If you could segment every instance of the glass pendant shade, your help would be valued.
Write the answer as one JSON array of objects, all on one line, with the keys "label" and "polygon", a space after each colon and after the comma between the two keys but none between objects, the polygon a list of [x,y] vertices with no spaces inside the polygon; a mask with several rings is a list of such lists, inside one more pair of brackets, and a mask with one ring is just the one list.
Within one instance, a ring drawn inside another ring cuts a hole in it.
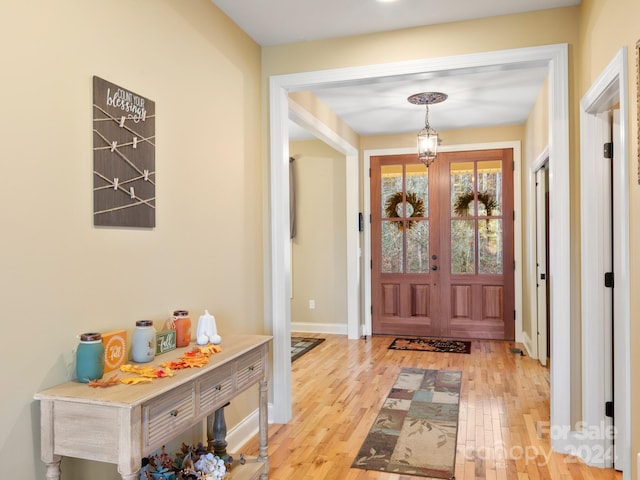
[{"label": "glass pendant shade", "polygon": [[424,164],[427,168],[436,160],[439,138],[437,133],[429,124],[429,105],[442,102],[447,99],[447,95],[440,92],[424,92],[412,95],[407,100],[412,104],[425,106],[425,127],[417,135],[417,149],[419,161]]},{"label": "glass pendant shade", "polygon": [[439,139],[436,131],[431,128],[423,128],[417,135],[417,149],[419,161],[428,167],[434,162],[437,156],[437,150]]}]

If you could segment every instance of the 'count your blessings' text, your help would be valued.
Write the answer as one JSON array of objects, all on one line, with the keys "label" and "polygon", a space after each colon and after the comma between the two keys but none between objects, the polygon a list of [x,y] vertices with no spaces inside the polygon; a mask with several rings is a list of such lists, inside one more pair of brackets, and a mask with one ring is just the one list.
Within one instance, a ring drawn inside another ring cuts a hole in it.
[{"label": "'count your blessings' text", "polygon": [[145,102],[144,98],[120,88],[118,89],[111,96],[111,89],[107,87],[106,100],[106,105],[116,107],[127,113],[127,118],[132,118],[136,124],[140,121],[145,121],[146,117]]}]

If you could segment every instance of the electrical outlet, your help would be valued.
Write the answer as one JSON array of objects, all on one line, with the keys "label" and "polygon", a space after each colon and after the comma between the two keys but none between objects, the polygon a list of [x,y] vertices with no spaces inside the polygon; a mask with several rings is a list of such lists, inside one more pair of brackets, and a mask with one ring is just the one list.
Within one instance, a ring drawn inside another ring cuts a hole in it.
[{"label": "electrical outlet", "polygon": [[314,299],[310,299],[309,302],[309,309],[315,309],[315,301]]}]

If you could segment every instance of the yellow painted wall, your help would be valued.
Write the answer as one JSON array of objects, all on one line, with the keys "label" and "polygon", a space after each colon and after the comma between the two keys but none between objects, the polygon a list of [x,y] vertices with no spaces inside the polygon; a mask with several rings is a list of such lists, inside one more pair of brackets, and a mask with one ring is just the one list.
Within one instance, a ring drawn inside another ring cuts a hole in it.
[{"label": "yellow painted wall", "polygon": [[332,111],[312,93],[308,91],[303,91],[299,92],[290,92],[289,99],[300,106],[314,117],[321,123],[325,125],[338,134],[339,137],[345,140],[354,146],[358,146],[359,136]]},{"label": "yellow painted wall", "polygon": [[[0,462],[6,475],[23,480],[44,479],[44,467],[40,461],[39,404],[32,397],[37,391],[69,379],[78,333],[133,328],[137,319],[165,320],[174,308],[188,308],[195,322],[206,307],[216,316],[221,336],[232,333],[263,333],[263,184],[260,145],[254,141],[262,126],[255,107],[261,102],[260,48],[207,0],[174,1],[164,0],[65,0],[55,1],[0,2],[0,88],[2,153],[0,157],[0,224],[3,228],[0,255],[0,303],[2,310],[3,341],[0,350],[2,392],[0,402]],[[92,75],[99,76],[156,101],[157,226],[153,229],[94,228],[92,214]],[[64,479],[117,479],[115,466],[64,459]],[[229,428],[258,406],[252,398],[242,398],[228,409]]]},{"label": "yellow painted wall", "polygon": [[[630,128],[629,145],[630,245],[630,338],[635,339],[640,337],[640,326],[637,320],[640,309],[640,299],[636,293],[640,285],[640,256],[636,247],[640,241],[640,188],[637,181],[638,156],[637,134],[638,130],[636,85],[638,80],[636,69],[635,47],[640,37],[640,31],[637,20],[640,16],[640,3],[634,0],[583,0],[581,8],[579,71],[579,87],[576,93],[576,100],[582,97],[622,47],[627,47],[628,74],[629,124]],[[640,450],[640,417],[637,413],[637,406],[640,400],[640,351],[634,347],[632,339],[631,358],[631,461],[634,478],[636,478],[636,455]]]},{"label": "yellow painted wall", "polygon": [[[441,145],[443,148],[447,146],[486,143],[508,141],[522,141],[524,137],[523,125],[514,125],[510,126],[439,131],[438,134],[442,141]],[[378,136],[362,137],[360,144],[362,150],[386,149],[391,148],[416,148],[416,132],[412,133]]]},{"label": "yellow painted wall", "polygon": [[525,14],[502,16],[433,26],[412,28],[374,34],[306,42],[263,48],[263,73],[266,78],[272,75],[376,64],[426,58],[431,58],[559,43],[576,44],[579,11],[576,7],[529,12]]},{"label": "yellow painted wall", "polygon": [[[290,154],[295,158],[296,178],[297,234],[292,241],[292,288],[291,311],[292,332],[298,324],[307,324],[303,331],[313,331],[346,332],[347,316],[346,280],[347,272],[346,249],[346,214],[345,210],[346,194],[345,156],[318,140],[290,142]],[[315,309],[309,309],[309,300],[315,300]]]}]

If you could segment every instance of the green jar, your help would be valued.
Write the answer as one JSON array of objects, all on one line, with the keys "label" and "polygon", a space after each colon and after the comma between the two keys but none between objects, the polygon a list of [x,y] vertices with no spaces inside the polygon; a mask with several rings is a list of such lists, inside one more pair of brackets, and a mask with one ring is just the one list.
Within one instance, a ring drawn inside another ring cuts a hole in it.
[{"label": "green jar", "polygon": [[86,333],[80,335],[80,341],[76,353],[76,375],[79,382],[88,383],[89,381],[102,378],[104,371],[104,347],[100,333]]}]

